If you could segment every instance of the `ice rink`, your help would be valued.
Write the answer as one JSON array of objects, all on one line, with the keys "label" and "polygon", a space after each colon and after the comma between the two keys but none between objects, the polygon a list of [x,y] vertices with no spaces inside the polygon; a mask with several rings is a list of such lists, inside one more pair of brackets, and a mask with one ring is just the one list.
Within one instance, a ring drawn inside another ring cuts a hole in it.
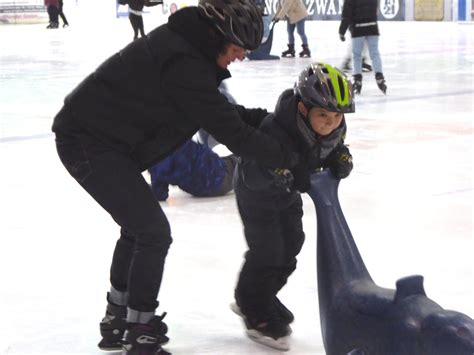
[{"label": "ice rink", "polygon": [[[132,31],[127,19],[114,19],[114,13],[66,2],[65,11],[71,26],[65,29],[45,30],[45,24],[0,26],[0,312],[0,354],[102,354],[96,346],[99,339],[99,322],[105,310],[110,261],[119,230],[117,225],[68,174],[58,159],[50,127],[65,95],[92,70],[131,39]],[[427,295],[442,306],[474,316],[473,159],[474,69],[474,26],[470,24],[422,22],[380,22],[380,48],[388,90],[386,97],[378,90],[372,73],[365,73],[362,94],[356,98],[356,113],[347,116],[348,133],[346,142],[350,144],[355,166],[351,176],[341,182],[339,194],[343,211],[369,272],[378,285],[394,289],[396,279],[413,274],[424,275]],[[162,205],[170,221],[174,240],[167,259],[158,312],[166,311],[171,342],[164,348],[177,355],[206,354],[279,354],[247,339],[240,319],[230,311],[229,304],[233,299],[233,289],[246,247],[233,194],[218,198],[196,199],[175,188],[171,190],[170,199]],[[272,110],[281,91],[292,86],[299,72],[309,63],[317,60],[339,65],[346,53],[347,43],[339,42],[337,30],[339,22],[307,22],[306,30],[312,55],[311,59],[284,59],[277,61],[244,61],[230,65],[233,77],[227,81],[231,92],[240,104]],[[309,196],[304,196],[306,242],[298,259],[298,267],[279,297],[295,314],[290,354],[324,354],[319,322],[316,274],[316,223],[315,210]],[[280,54],[287,44],[285,23],[277,23],[272,53]],[[162,20],[145,14],[145,27],[148,32]]]}]

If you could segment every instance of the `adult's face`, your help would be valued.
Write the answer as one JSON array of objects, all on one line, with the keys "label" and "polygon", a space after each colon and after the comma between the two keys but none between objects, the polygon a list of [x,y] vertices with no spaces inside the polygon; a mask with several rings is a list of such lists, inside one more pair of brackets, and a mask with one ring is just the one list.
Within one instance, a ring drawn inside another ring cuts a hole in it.
[{"label": "adult's face", "polygon": [[229,65],[237,59],[241,61],[245,58],[246,52],[246,50],[242,47],[238,46],[234,44],[229,44],[225,49],[224,53],[219,54],[216,60],[218,66],[223,69],[227,69],[228,65]]}]

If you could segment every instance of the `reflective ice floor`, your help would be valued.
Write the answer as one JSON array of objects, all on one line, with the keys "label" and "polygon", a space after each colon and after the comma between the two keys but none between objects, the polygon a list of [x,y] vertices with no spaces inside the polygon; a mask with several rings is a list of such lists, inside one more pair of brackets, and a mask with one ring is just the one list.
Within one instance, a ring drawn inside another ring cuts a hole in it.
[{"label": "reflective ice floor", "polygon": [[[52,120],[66,94],[104,59],[127,43],[132,34],[128,19],[114,19],[112,14],[101,15],[78,5],[67,8],[71,25],[68,29],[45,30],[43,25],[0,26],[0,315],[0,354],[101,354],[96,345],[99,339],[98,324],[104,312],[109,264],[119,229],[113,221],[69,176],[57,157],[50,128]],[[397,278],[414,274],[424,275],[427,295],[444,307],[474,316],[473,235],[473,200],[474,26],[454,23],[381,22],[380,48],[388,89],[386,97],[377,88],[372,74],[365,74],[362,95],[357,97],[357,113],[347,116],[348,132],[347,140],[354,156],[355,167],[351,177],[341,182],[339,192],[342,208],[368,270],[378,285],[393,289]],[[196,199],[174,188],[163,207],[171,223],[174,242],[170,250],[161,291],[159,312],[166,311],[171,341],[166,348],[174,354],[275,354],[280,353],[246,339],[240,319],[229,310],[236,278],[246,248],[233,194],[218,198]],[[312,59],[283,59],[279,61],[233,63],[230,68],[233,74],[228,83],[231,92],[242,105],[272,109],[281,90],[292,86],[297,74],[312,60],[319,60],[338,65],[346,53],[346,44],[338,41],[338,22],[310,22],[307,27]],[[290,354],[324,354],[319,322],[316,274],[316,229],[315,210],[309,197],[304,196],[306,243],[299,257],[298,267],[279,297],[295,314]],[[285,24],[280,22],[275,29],[274,53],[279,54],[286,45]],[[145,27],[149,30],[160,21],[145,15]]]}]

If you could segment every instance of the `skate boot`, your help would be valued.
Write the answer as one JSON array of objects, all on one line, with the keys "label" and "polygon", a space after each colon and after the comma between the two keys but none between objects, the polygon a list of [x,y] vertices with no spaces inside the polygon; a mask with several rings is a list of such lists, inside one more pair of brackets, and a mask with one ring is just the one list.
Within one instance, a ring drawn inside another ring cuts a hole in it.
[{"label": "skate boot", "polygon": [[362,85],[362,74],[357,74],[353,76],[353,90],[355,94],[359,94],[361,93]]},{"label": "skate boot", "polygon": [[373,70],[371,65],[367,63],[366,59],[364,57],[362,60],[362,71],[365,72],[372,72],[372,70]]},{"label": "skate boot", "polygon": [[285,323],[289,325],[290,324],[294,321],[294,316],[292,312],[275,296],[273,306],[274,306],[276,311],[281,318]]},{"label": "skate boot", "polygon": [[282,52],[282,57],[295,57],[295,51],[294,44],[288,44],[288,49],[286,51]]},{"label": "skate boot", "polygon": [[378,88],[385,94],[386,94],[387,88],[384,77],[382,73],[379,72],[375,74],[375,77]]},{"label": "skate boot", "polygon": [[299,57],[309,57],[307,58],[311,57],[311,53],[308,47],[308,45],[303,44],[302,46],[303,50],[299,53]]},{"label": "skate boot", "polygon": [[126,320],[127,314],[127,307],[113,304],[109,300],[109,294],[107,294],[107,300],[108,302],[105,316],[100,323],[100,331],[102,339],[97,346],[102,350],[109,351],[122,350],[122,339],[127,326]]},{"label": "skate boot", "polygon": [[246,330],[247,336],[252,340],[263,345],[265,345],[278,350],[285,351],[289,351],[289,337],[291,333],[291,329],[285,321],[275,312],[269,312],[269,314],[254,316],[248,316],[242,313],[240,308],[236,303],[232,303],[231,308],[234,312],[242,317]]},{"label": "skate boot", "polygon": [[342,64],[342,70],[345,74],[346,73],[350,72],[352,68],[351,65],[351,60],[352,59],[348,58],[344,60]]},{"label": "skate boot", "polygon": [[128,323],[128,328],[125,334],[125,336],[122,355],[169,355],[171,354],[165,350],[160,346],[168,342],[169,338],[165,335],[168,329],[166,324],[162,321],[166,314],[165,312],[160,316],[154,316],[147,324],[135,323]]}]

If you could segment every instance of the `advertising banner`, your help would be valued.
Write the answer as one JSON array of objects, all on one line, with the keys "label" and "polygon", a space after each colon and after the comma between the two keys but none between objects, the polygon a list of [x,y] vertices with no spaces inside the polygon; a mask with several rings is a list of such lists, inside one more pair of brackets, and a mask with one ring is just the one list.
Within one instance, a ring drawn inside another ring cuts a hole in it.
[{"label": "advertising banner", "polygon": [[36,23],[47,22],[47,15],[45,6],[43,4],[43,0],[0,0],[0,24],[30,23]]},{"label": "advertising banner", "polygon": [[415,0],[414,5],[414,16],[415,20],[422,21],[442,21],[444,18],[444,0]]},{"label": "advertising banner", "polygon": [[[309,13],[307,20],[340,20],[343,6],[343,0],[303,0]],[[383,21],[401,21],[405,20],[405,0],[380,0],[378,16],[378,20]],[[265,0],[266,6],[268,11],[272,16],[275,14],[279,0]]]}]

